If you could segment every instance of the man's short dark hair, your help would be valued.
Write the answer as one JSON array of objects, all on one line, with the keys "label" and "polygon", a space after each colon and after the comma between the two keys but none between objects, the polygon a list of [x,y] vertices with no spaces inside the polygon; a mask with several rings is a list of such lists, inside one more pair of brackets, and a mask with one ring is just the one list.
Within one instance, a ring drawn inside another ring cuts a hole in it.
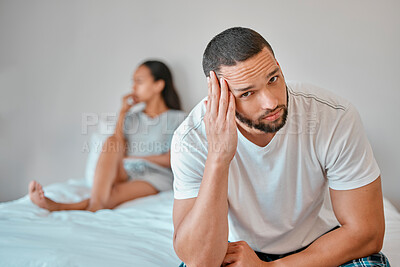
[{"label": "man's short dark hair", "polygon": [[208,44],[203,55],[203,70],[206,76],[209,76],[210,71],[219,72],[221,66],[233,66],[240,62],[244,61],[259,53],[263,48],[267,47],[267,49],[271,51],[272,55],[275,56],[270,44],[258,33],[252,29],[239,27],[234,27],[226,30],[215,36]]}]

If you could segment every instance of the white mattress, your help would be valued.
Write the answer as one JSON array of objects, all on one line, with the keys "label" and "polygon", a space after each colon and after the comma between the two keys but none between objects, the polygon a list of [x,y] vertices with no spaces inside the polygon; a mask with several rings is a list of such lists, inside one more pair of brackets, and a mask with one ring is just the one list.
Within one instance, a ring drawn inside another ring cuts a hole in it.
[{"label": "white mattress", "polygon": [[[173,234],[172,213],[173,196],[172,192],[165,192],[160,194],[124,203],[114,210],[101,210],[95,213],[84,211],[71,211],[49,212],[39,208],[32,204],[27,196],[15,201],[0,204],[0,266],[141,266],[179,266],[180,262],[173,250],[172,238]],[[71,180],[63,184],[55,184],[44,188],[47,196],[55,200],[65,202],[78,201],[88,196],[90,192],[84,181]]]},{"label": "white mattress", "polygon": [[[0,203],[0,266],[138,266],[142,267],[151,266],[179,266],[180,262],[173,250],[172,239],[173,232],[172,215],[173,193],[170,191],[125,203],[114,210],[102,210],[95,213],[84,211],[64,211],[51,213],[39,208],[32,204],[27,196],[15,201]],[[390,261],[393,267],[400,266],[400,213],[385,199],[386,233],[383,251]],[[54,184],[45,188],[46,195],[54,200],[64,202],[76,202],[89,196],[90,190],[84,180],[71,180],[65,183]]]}]

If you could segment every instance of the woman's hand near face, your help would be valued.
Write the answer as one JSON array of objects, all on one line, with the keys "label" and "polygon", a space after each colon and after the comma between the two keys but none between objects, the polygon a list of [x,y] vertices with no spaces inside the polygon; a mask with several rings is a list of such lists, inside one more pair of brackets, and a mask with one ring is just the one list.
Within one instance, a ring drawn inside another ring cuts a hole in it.
[{"label": "woman's hand near face", "polygon": [[124,95],[122,101],[121,113],[126,113],[131,108],[135,105],[135,103],[133,99],[133,93],[129,93],[131,94]]},{"label": "woman's hand near face", "polygon": [[131,94],[124,95],[122,101],[122,106],[119,115],[114,134],[115,138],[116,136],[120,141],[124,141],[125,140],[124,133],[124,122],[126,113],[128,112],[130,108],[132,108],[135,104],[135,102],[133,100],[133,93],[129,93]]}]

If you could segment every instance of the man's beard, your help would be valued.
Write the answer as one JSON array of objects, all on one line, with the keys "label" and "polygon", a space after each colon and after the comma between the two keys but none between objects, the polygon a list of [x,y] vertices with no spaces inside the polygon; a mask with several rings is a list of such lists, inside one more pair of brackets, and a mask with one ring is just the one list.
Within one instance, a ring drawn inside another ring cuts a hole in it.
[{"label": "man's beard", "polygon": [[[236,111],[236,118],[243,123],[249,127],[255,129],[262,131],[266,133],[275,133],[281,129],[285,124],[287,119],[288,111],[288,109],[286,105],[280,105],[275,108],[276,109],[270,110],[268,110],[261,116],[255,121],[252,120],[244,116]],[[269,115],[276,112],[278,109],[282,109],[283,113],[281,117],[274,121],[265,123],[262,119]]]}]

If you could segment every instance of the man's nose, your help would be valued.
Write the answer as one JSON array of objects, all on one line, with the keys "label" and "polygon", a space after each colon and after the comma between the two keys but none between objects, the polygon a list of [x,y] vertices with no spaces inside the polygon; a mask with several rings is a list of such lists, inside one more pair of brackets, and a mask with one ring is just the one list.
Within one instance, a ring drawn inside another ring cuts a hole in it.
[{"label": "man's nose", "polygon": [[263,89],[265,90],[262,90],[260,100],[261,104],[261,108],[264,110],[271,110],[275,109],[278,105],[278,98],[267,89]]}]

